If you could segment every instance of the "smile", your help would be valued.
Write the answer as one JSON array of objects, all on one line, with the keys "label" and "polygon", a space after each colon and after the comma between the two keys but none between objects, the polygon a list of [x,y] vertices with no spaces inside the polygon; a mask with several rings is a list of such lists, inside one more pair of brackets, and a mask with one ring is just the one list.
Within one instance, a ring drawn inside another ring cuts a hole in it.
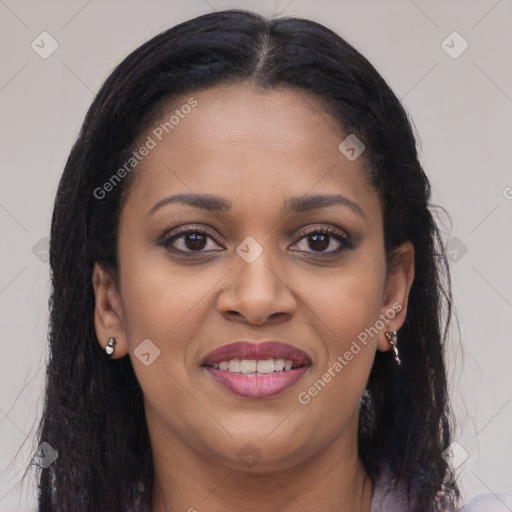
[{"label": "smile", "polygon": [[274,372],[271,374],[262,374],[258,373],[252,374],[245,374],[233,372],[226,370],[221,370],[210,367],[206,369],[218,383],[228,390],[240,396],[251,398],[267,398],[278,394],[290,387],[302,378],[308,367],[304,366],[299,368],[286,371]]},{"label": "smile", "polygon": [[279,394],[299,381],[311,365],[311,361],[305,352],[284,343],[272,341],[259,343],[239,342],[225,345],[209,354],[202,365],[219,385],[233,393],[246,398],[267,398]]}]

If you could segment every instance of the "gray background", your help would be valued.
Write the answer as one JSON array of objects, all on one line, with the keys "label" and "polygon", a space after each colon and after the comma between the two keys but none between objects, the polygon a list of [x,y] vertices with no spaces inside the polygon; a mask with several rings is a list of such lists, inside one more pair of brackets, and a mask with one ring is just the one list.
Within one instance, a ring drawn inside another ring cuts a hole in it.
[{"label": "gray background", "polygon": [[[512,492],[512,416],[511,355],[512,262],[511,238],[512,178],[510,171],[512,140],[512,0],[452,1],[409,0],[370,2],[279,0],[274,2],[166,1],[116,1],[21,2],[0,0],[0,29],[2,64],[0,71],[1,147],[0,215],[2,263],[0,269],[0,511],[33,510],[35,488],[30,477],[23,489],[18,482],[36,447],[34,433],[41,406],[44,372],[49,276],[45,250],[54,196],[66,158],[95,93],[116,64],[137,46],[168,27],[210,10],[231,7],[251,8],[263,13],[302,16],[318,21],[339,33],[370,59],[403,102],[413,120],[420,138],[421,159],[433,185],[433,202],[447,209],[452,219],[442,218],[443,233],[452,259],[453,290],[459,321],[463,352],[458,347],[459,334],[453,328],[450,349],[450,385],[457,416],[456,439],[459,445],[451,460],[458,472],[465,499],[482,492]],[[58,42],[58,49],[45,60],[30,45],[45,30]],[[444,50],[459,51],[463,41],[446,37],[456,30],[470,46],[456,59]]]}]

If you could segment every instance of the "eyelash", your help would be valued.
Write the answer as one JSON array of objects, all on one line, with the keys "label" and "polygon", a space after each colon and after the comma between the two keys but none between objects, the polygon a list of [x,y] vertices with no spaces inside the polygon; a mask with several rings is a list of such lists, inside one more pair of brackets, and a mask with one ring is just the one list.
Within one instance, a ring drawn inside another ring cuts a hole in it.
[{"label": "eyelash", "polygon": [[[294,245],[311,235],[319,234],[328,235],[336,239],[341,246],[337,249],[326,252],[304,251],[299,250],[296,252],[305,252],[311,255],[315,258],[330,257],[334,256],[345,250],[353,248],[353,245],[349,236],[334,228],[330,227],[312,227],[305,230]],[[158,245],[166,248],[169,252],[176,253],[189,257],[210,252],[221,252],[220,250],[208,251],[201,250],[197,251],[185,251],[170,247],[170,244],[188,234],[198,234],[207,236],[213,240],[217,245],[221,245],[216,240],[214,235],[208,230],[202,227],[187,226],[174,233],[165,235],[159,240]]]}]

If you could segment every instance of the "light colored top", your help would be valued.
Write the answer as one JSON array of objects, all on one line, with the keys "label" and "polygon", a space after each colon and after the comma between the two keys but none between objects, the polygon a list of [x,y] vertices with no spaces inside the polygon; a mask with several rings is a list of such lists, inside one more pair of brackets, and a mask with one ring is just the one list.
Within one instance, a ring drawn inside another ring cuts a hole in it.
[{"label": "light colored top", "polygon": [[[394,489],[389,478],[384,473],[374,484],[374,492],[370,512],[409,512],[408,504],[405,496]],[[508,493],[486,493],[474,496],[469,502],[459,509],[459,512],[512,512],[512,494]]]},{"label": "light colored top", "polygon": [[512,493],[486,493],[474,496],[466,505],[462,507],[461,512],[512,512]]},{"label": "light colored top", "polygon": [[392,487],[390,478],[387,472],[383,471],[379,478],[374,483],[373,495],[370,512],[409,512],[407,497],[398,492]]}]

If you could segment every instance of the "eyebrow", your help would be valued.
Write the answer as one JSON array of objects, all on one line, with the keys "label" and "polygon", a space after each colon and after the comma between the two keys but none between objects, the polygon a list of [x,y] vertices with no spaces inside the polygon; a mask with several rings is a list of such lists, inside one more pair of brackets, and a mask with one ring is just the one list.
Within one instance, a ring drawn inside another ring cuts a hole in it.
[{"label": "eyebrow", "polygon": [[[285,201],[283,209],[283,213],[299,213],[328,207],[335,204],[347,206],[360,216],[365,217],[364,212],[358,204],[342,195],[320,194],[290,198]],[[166,197],[157,203],[149,210],[148,215],[152,214],[159,209],[165,206],[176,202],[188,205],[197,208],[213,211],[225,212],[230,210],[232,206],[231,202],[219,196],[207,194],[177,194]]]}]

